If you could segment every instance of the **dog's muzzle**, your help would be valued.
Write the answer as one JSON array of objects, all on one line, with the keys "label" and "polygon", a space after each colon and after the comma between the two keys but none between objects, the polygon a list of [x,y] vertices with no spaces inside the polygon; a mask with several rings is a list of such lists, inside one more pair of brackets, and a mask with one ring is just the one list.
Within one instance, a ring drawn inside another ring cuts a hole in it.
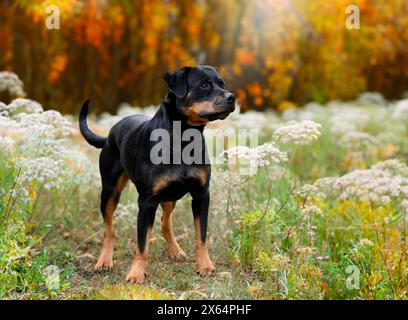
[{"label": "dog's muzzle", "polygon": [[234,94],[232,93],[225,93],[222,97],[218,98],[214,105],[214,109],[217,111],[210,112],[204,111],[200,112],[199,116],[202,118],[206,118],[210,121],[216,120],[218,119],[223,120],[228,117],[228,115],[234,111],[235,109],[235,104],[236,98]]}]

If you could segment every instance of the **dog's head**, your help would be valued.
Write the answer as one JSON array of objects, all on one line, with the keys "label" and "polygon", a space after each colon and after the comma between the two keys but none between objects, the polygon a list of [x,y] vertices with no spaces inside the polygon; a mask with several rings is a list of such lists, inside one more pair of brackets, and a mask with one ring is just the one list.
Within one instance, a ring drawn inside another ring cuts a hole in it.
[{"label": "dog's head", "polygon": [[174,72],[164,74],[164,78],[168,84],[169,94],[176,96],[176,107],[178,112],[184,115],[188,124],[194,126],[201,126],[206,124],[210,121],[221,119],[225,119],[229,114],[235,110],[235,95],[225,89],[225,82],[219,75],[216,69],[210,66],[199,66],[195,67],[184,67]]}]

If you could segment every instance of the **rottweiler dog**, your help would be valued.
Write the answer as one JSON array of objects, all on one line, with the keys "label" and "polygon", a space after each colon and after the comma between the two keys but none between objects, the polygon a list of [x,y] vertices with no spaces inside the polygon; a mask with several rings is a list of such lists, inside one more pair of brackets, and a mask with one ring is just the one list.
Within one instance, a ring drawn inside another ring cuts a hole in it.
[{"label": "rottweiler dog", "polygon": [[[211,274],[215,269],[209,256],[206,243],[207,223],[210,198],[209,189],[211,166],[208,160],[203,131],[206,124],[211,121],[226,118],[235,108],[235,95],[225,89],[225,83],[215,68],[210,66],[199,66],[195,67],[184,67],[171,73],[167,72],[163,77],[169,87],[162,104],[151,119],[142,115],[134,115],[124,118],[112,127],[107,138],[98,136],[88,128],[87,119],[89,99],[83,104],[79,118],[80,132],[88,143],[97,148],[102,148],[99,164],[102,183],[101,202],[100,207],[104,222],[104,241],[101,253],[94,270],[109,269],[113,267],[114,232],[112,226],[113,214],[121,194],[130,178],[138,192],[137,243],[136,256],[125,281],[143,283],[146,274],[147,266],[149,235],[153,225],[157,208],[161,205],[163,212],[161,230],[171,259],[185,258],[185,254],[175,239],[172,229],[172,214],[176,201],[188,193],[192,195],[192,207],[195,229],[195,257],[198,275]],[[196,142],[194,159],[183,157],[183,149],[192,142],[184,138],[185,133],[191,137],[199,137]],[[169,161],[158,162],[152,158],[152,152],[159,142],[165,147],[156,154]],[[169,139],[159,139],[155,133],[164,131],[169,133]]]}]

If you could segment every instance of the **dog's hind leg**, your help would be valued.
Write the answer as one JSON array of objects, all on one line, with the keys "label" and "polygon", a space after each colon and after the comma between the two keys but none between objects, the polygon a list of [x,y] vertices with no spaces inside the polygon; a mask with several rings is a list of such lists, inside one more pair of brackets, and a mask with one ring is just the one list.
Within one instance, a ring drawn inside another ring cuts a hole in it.
[{"label": "dog's hind leg", "polygon": [[169,255],[171,259],[184,259],[186,256],[185,252],[181,249],[174,236],[172,228],[172,213],[175,206],[175,202],[170,201],[168,202],[161,202],[161,206],[163,211],[163,215],[161,221],[161,230],[162,234],[166,241],[167,250]]},{"label": "dog's hind leg", "polygon": [[94,270],[109,269],[113,268],[113,257],[114,241],[115,235],[113,229],[113,215],[118,203],[122,191],[125,187],[128,181],[128,177],[124,172],[119,160],[116,160],[110,155],[108,150],[104,149],[101,154],[100,161],[100,168],[102,180],[101,206],[101,210],[104,221],[104,241],[102,249]]},{"label": "dog's hind leg", "polygon": [[126,278],[126,281],[137,283],[143,283],[147,270],[148,249],[150,232],[153,226],[154,221],[157,208],[159,204],[159,200],[154,196],[143,198],[139,196],[139,211],[137,221],[137,245],[136,256],[129,272]]}]

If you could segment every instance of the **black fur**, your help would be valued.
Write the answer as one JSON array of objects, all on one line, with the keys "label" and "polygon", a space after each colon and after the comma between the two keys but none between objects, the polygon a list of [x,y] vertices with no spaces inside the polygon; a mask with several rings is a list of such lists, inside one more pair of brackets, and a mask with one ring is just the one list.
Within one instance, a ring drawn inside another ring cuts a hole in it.
[{"label": "black fur", "polygon": [[80,131],[83,136],[88,143],[93,146],[97,148],[103,148],[106,142],[106,138],[102,137],[99,136],[95,134],[88,128],[87,123],[87,117],[90,100],[88,98],[88,101],[87,99],[82,107],[79,118],[79,125]]},{"label": "black fur", "polygon": [[[150,151],[157,142],[149,140],[153,129],[164,129],[172,133],[174,121],[181,121],[181,135],[185,130],[195,128],[202,134],[206,121],[211,121],[217,119],[223,119],[235,109],[235,96],[224,89],[224,83],[215,68],[208,66],[197,67],[186,67],[172,73],[165,73],[164,78],[168,84],[169,91],[156,114],[150,119],[141,115],[135,115],[124,118],[112,127],[107,138],[100,137],[90,131],[87,125],[86,118],[88,110],[89,100],[84,103],[80,115],[80,130],[87,142],[98,148],[103,148],[100,157],[100,170],[102,181],[101,210],[103,214],[108,201],[112,199],[116,204],[120,196],[114,189],[121,174],[126,174],[136,187],[139,194],[139,211],[137,225],[139,250],[143,252],[149,227],[152,227],[156,211],[159,204],[164,201],[176,201],[189,192],[192,197],[192,207],[194,218],[199,218],[201,227],[201,240],[205,243],[207,226],[208,210],[210,198],[208,190],[211,170],[210,164],[202,163],[186,164],[183,160],[178,164],[173,160],[178,156],[173,153],[172,147],[174,136],[170,136],[171,164],[153,164],[150,158]],[[203,121],[195,125],[188,116],[194,103],[207,102],[213,102],[214,109],[201,111],[199,116]],[[162,177],[166,178],[171,177],[171,182],[155,193],[155,188]],[[196,172],[205,172],[205,182],[200,179]],[[204,138],[202,138],[202,157],[206,152]],[[182,148],[189,143],[182,141]]]}]

